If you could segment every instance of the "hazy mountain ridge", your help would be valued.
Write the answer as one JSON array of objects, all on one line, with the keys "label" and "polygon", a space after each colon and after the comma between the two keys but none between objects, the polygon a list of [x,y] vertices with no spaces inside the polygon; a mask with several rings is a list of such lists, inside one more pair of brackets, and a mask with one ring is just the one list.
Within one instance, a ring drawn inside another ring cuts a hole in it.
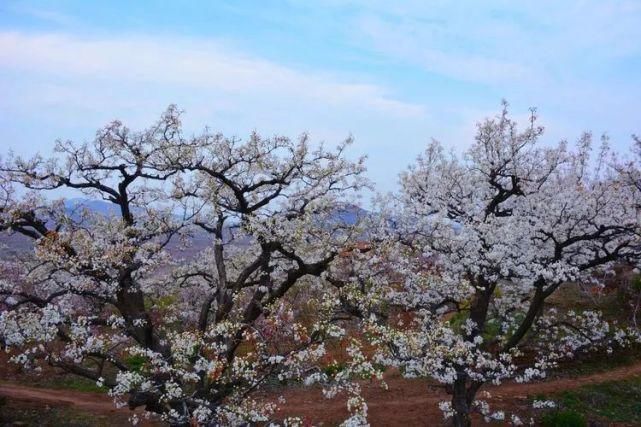
[{"label": "hazy mountain ridge", "polygon": [[[65,211],[72,219],[77,220],[81,219],[81,213],[83,209],[106,216],[116,216],[121,214],[118,205],[103,200],[80,198],[72,198],[64,200]],[[183,247],[177,239],[172,239],[167,248],[173,255],[183,258],[191,258],[210,245],[213,239],[207,232],[196,229],[189,238],[187,247]],[[28,251],[33,250],[33,240],[16,232],[0,232],[0,256],[14,255]],[[337,208],[330,222],[352,225],[371,214],[367,211],[355,205]]]}]

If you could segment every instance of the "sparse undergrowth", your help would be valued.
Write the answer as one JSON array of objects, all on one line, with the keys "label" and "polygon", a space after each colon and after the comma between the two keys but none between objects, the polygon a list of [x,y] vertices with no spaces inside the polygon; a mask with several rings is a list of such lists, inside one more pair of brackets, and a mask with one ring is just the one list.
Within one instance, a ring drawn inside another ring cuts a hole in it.
[{"label": "sparse undergrowth", "polygon": [[97,386],[95,382],[84,378],[71,375],[65,375],[54,378],[44,378],[34,385],[39,387],[57,389],[64,389],[85,392],[106,393],[106,388]]},{"label": "sparse undergrowth", "polygon": [[558,410],[546,414],[542,417],[541,424],[545,427],[586,427],[587,423],[583,415],[573,410]]},{"label": "sparse undergrowth", "polygon": [[108,415],[94,414],[73,408],[59,407],[50,406],[39,403],[32,403],[20,402],[4,398],[0,398],[0,426],[4,427],[7,426],[44,426],[91,427],[108,427],[116,425],[127,425],[127,416],[116,414]]},{"label": "sparse undergrowth", "polygon": [[578,377],[601,372],[605,372],[615,368],[631,365],[637,362],[641,359],[641,346],[636,345],[612,354],[608,354],[604,351],[587,355],[562,364],[549,375],[557,378],[564,377]]},{"label": "sparse undergrowth", "polygon": [[591,417],[595,416],[612,421],[618,422],[641,423],[641,378],[638,377],[623,381],[610,382],[583,387],[577,390],[571,391],[567,391],[561,394],[561,401],[564,406],[578,411]]},{"label": "sparse undergrowth", "polygon": [[[551,396],[559,405],[559,409],[551,411],[541,417],[541,424],[545,426],[575,426],[598,425],[614,423],[622,423],[636,425],[641,424],[641,377],[635,377],[625,380],[608,382],[580,387],[574,390],[568,390]],[[537,396],[537,399],[545,400],[546,396]]]}]

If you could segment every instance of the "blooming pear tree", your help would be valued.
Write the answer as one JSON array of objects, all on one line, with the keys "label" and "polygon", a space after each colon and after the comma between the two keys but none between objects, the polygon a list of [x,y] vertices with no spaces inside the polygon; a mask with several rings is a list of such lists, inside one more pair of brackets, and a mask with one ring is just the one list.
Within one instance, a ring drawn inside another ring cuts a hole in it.
[{"label": "blooming pear tree", "polygon": [[[630,160],[619,163],[618,168],[619,173],[622,175],[623,181],[629,184],[633,189],[637,191],[637,195],[641,194],[641,137],[633,134],[634,145],[632,149]],[[641,198],[636,198],[637,202],[641,203]]]},{"label": "blooming pear tree", "polygon": [[[369,326],[381,349],[379,360],[400,367],[407,376],[430,376],[445,384],[453,399],[440,405],[457,426],[471,425],[470,413],[478,411],[490,419],[505,419],[504,412],[491,412],[486,402],[475,399],[482,385],[507,380],[526,381],[541,376],[561,358],[572,357],[581,351],[627,345],[638,338],[636,331],[617,328],[605,322],[597,311],[573,312],[551,307],[545,301],[559,289],[581,281],[598,286],[603,273],[612,272],[613,264],[639,262],[639,197],[616,170],[605,141],[597,155],[591,157],[591,135],[585,134],[573,150],[565,142],[550,148],[538,143],[543,131],[533,112],[528,127],[520,132],[505,108],[499,116],[479,124],[475,142],[462,157],[446,153],[440,144],[433,142],[413,166],[401,176],[401,194],[383,224],[389,240],[385,251],[396,277],[387,288],[389,303],[413,314],[409,322],[384,325],[373,321]],[[534,359],[523,357],[527,351]]]},{"label": "blooming pear tree", "polygon": [[[245,141],[208,132],[188,138],[181,131],[180,111],[171,106],[151,128],[136,133],[117,121],[98,131],[94,140],[80,145],[67,141],[58,142],[52,159],[10,157],[0,164],[0,229],[32,238],[34,254],[3,260],[0,281],[0,341],[17,363],[38,369],[45,363],[104,385],[119,403],[159,414],[172,425],[232,425],[272,421],[275,404],[253,394],[267,381],[305,380],[326,382],[334,393],[348,389],[356,423],[364,419],[366,408],[350,381],[353,376],[375,372],[355,358],[348,375],[330,378],[314,368],[325,355],[324,340],[341,337],[345,332],[337,322],[341,302],[327,277],[335,261],[360,231],[358,225],[337,219],[337,214],[365,184],[363,160],[351,161],[343,155],[349,140],[334,150],[311,148],[306,135],[295,141],[284,137],[262,138],[254,133]],[[92,198],[105,200],[116,208],[107,214],[85,209],[72,210],[61,201],[52,201],[43,194],[56,189],[77,190]],[[203,250],[193,243],[198,239],[209,242]],[[357,346],[349,350],[358,356]]]}]

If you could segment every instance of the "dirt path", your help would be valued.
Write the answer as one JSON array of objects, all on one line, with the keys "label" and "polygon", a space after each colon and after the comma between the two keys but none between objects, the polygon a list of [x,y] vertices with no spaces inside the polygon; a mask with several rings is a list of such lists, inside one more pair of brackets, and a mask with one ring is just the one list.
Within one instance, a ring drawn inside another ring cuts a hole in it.
[{"label": "dirt path", "polygon": [[[383,390],[378,383],[363,384],[363,394],[367,402],[369,411],[369,420],[372,426],[398,426],[411,427],[444,425],[438,403],[450,399],[444,389],[425,380],[411,380],[403,378],[399,374],[386,375],[387,390]],[[617,368],[607,371],[574,378],[566,378],[524,384],[508,383],[497,386],[488,386],[481,389],[489,392],[491,396],[488,400],[490,404],[505,409],[528,405],[527,400],[529,396],[540,394],[551,394],[587,385],[626,379],[641,375],[641,361],[635,364]],[[281,392],[287,401],[282,413],[293,416],[303,414],[311,424],[316,425],[323,421],[327,425],[335,425],[347,416],[344,399],[326,400],[322,398],[320,391],[288,389]],[[477,419],[475,424],[482,424],[481,420]]]},{"label": "dirt path", "polygon": [[[104,394],[60,389],[49,389],[33,387],[7,383],[0,383],[0,395],[14,401],[30,404],[34,404],[45,405],[53,407],[66,407],[71,408],[95,415],[106,416],[114,422],[119,424],[123,423],[127,423],[127,418],[133,413],[127,407],[121,408],[116,408],[112,399]],[[152,420],[147,420],[141,419],[140,427],[160,426],[161,424]],[[140,414],[142,410],[135,411]]]},{"label": "dirt path", "polygon": [[45,402],[53,406],[72,406],[88,412],[101,413],[113,413],[117,412],[128,411],[128,409],[117,409],[114,405],[111,399],[103,394],[68,390],[46,389],[4,383],[0,385],[0,396],[4,396],[13,399],[19,400]]},{"label": "dirt path", "polygon": [[583,386],[621,380],[641,375],[641,361],[635,364],[616,368],[611,370],[573,378],[566,378],[540,382],[521,384],[511,383],[487,388],[495,397],[502,396],[515,398],[538,394],[550,394],[566,390],[571,390]]},{"label": "dirt path", "polygon": [[[436,404],[449,398],[442,388],[433,386],[424,380],[407,380],[394,373],[386,376],[387,390],[382,389],[379,384],[374,382],[363,384],[364,395],[369,406],[369,419],[373,426],[414,426],[437,425],[441,424],[441,413]],[[509,383],[498,386],[489,386],[485,388],[491,395],[491,402],[504,404],[527,399],[527,395],[550,394],[586,385],[619,380],[641,375],[641,361],[636,364],[576,378],[567,378],[548,381],[524,384]],[[45,403],[52,406],[70,406],[87,412],[100,414],[128,413],[128,408],[119,409],[115,408],[110,398],[102,394],[67,390],[54,390],[4,383],[0,385],[0,395],[15,400]],[[287,399],[282,414],[299,415],[303,414],[307,421],[314,424],[334,425],[344,419],[347,413],[344,400],[339,398],[331,400],[324,400],[318,388],[286,388],[278,392]]]}]

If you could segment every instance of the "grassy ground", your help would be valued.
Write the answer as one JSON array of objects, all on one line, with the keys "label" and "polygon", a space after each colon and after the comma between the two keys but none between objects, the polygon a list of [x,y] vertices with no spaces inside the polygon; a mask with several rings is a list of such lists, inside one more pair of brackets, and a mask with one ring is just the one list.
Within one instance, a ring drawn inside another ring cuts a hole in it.
[{"label": "grassy ground", "polygon": [[546,426],[602,426],[614,424],[635,426],[641,424],[641,376],[621,381],[609,382],[581,387],[574,390],[568,390],[552,396],[536,396],[536,400],[554,400],[558,405],[560,409],[550,411],[541,418],[541,423]]},{"label": "grassy ground", "polygon": [[563,406],[581,413],[593,418],[602,418],[611,422],[641,423],[641,378],[635,378],[624,381],[613,382],[583,387],[577,390],[564,392],[560,396],[560,401]]},{"label": "grassy ground", "polygon": [[129,425],[127,416],[118,414],[110,415],[93,414],[75,409],[63,407],[52,407],[36,403],[24,402],[15,401],[0,397],[0,426],[4,427],[13,426],[25,426],[34,427],[38,426],[57,427],[63,426],[70,427],[108,427],[124,425]]},{"label": "grassy ground", "polygon": [[45,377],[40,379],[38,382],[33,384],[33,386],[52,389],[63,389],[87,392],[95,392],[104,393],[108,390],[103,387],[98,387],[95,382],[84,378],[71,375],[62,375],[55,378],[49,378]]},{"label": "grassy ground", "polygon": [[634,364],[641,360],[641,344],[633,347],[625,349],[620,349],[609,355],[604,351],[589,354],[581,355],[575,359],[569,360],[561,363],[558,368],[551,371],[549,377],[554,378],[578,377],[592,374],[600,372],[605,372],[615,368]]}]

